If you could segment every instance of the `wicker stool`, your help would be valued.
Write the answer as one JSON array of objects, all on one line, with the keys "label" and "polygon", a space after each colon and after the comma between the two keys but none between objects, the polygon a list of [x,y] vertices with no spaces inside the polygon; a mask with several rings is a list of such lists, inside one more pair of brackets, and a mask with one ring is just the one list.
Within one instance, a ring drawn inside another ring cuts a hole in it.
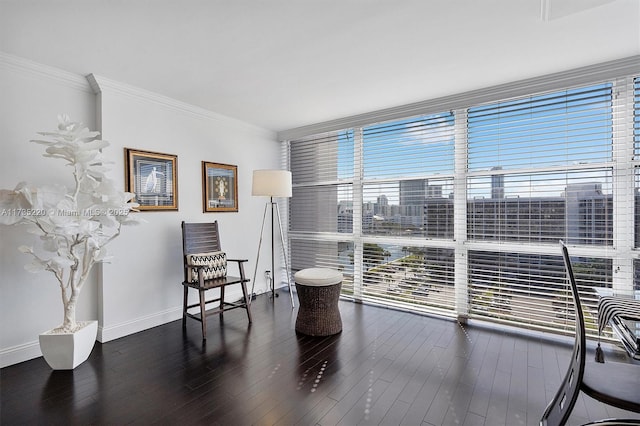
[{"label": "wicker stool", "polygon": [[310,268],[298,271],[294,276],[295,283],[299,301],[299,308],[296,321],[295,330],[300,333],[312,336],[328,336],[342,332],[342,323],[338,303],[343,277],[341,273],[332,269],[320,268]]}]

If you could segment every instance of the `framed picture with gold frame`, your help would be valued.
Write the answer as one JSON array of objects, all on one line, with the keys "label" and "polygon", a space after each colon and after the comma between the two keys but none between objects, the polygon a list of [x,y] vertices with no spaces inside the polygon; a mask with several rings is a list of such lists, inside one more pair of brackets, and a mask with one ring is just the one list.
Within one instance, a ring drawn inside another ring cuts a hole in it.
[{"label": "framed picture with gold frame", "polygon": [[237,173],[237,166],[203,161],[202,166],[203,192],[203,212],[238,212],[238,196]]},{"label": "framed picture with gold frame", "polygon": [[125,148],[125,183],[126,191],[134,193],[136,202],[141,205],[137,208],[142,211],[163,210],[178,210],[177,177],[177,156],[175,155]]}]

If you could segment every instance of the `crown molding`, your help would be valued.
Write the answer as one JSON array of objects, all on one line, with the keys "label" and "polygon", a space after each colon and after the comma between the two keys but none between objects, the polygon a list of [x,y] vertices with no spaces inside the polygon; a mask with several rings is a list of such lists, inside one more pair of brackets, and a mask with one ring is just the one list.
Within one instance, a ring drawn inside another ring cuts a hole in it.
[{"label": "crown molding", "polygon": [[23,74],[28,74],[40,78],[45,78],[73,89],[89,93],[93,93],[85,78],[80,75],[69,72],[50,66],[42,64],[3,52],[0,52],[0,67],[5,69]]},{"label": "crown molding", "polygon": [[200,118],[211,120],[241,128],[263,137],[277,141],[276,132],[250,124],[244,121],[219,114],[149,91],[92,74],[84,76],[39,63],[0,51],[0,69],[6,69],[21,74],[27,74],[39,78],[44,78],[73,89],[92,94],[99,94],[106,90],[122,95],[148,102],[152,102],[165,107]]},{"label": "crown molding", "polygon": [[605,81],[630,75],[640,74],[640,55],[624,58],[543,76],[516,81],[481,89],[370,112],[300,127],[279,132],[278,136],[279,140],[291,140],[322,133],[363,126],[374,123],[420,115],[467,108],[476,105],[538,93]]},{"label": "crown molding", "polygon": [[251,124],[243,121],[220,114],[153,92],[93,74],[90,74],[85,77],[91,88],[95,94],[100,94],[106,92],[110,92],[138,100],[152,103],[200,118],[212,120],[242,128],[272,139],[276,141],[277,133]]}]

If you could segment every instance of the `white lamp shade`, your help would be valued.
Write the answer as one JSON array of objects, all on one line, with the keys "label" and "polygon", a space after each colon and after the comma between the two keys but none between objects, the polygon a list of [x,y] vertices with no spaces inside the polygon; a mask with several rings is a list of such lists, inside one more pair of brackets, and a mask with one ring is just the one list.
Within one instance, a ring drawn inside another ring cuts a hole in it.
[{"label": "white lamp shade", "polygon": [[290,171],[284,170],[254,170],[252,184],[252,195],[257,196],[282,197],[292,197],[292,176]]}]

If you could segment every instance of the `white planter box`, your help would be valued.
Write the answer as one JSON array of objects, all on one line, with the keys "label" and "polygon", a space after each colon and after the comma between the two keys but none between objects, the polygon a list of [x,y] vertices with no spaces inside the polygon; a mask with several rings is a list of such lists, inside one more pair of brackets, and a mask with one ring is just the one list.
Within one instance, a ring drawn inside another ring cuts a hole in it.
[{"label": "white planter box", "polygon": [[97,321],[85,321],[83,327],[74,333],[55,333],[48,331],[39,335],[40,348],[45,359],[52,369],[57,370],[66,370],[73,369],[77,366],[85,361],[89,356],[95,343],[98,325]]}]

